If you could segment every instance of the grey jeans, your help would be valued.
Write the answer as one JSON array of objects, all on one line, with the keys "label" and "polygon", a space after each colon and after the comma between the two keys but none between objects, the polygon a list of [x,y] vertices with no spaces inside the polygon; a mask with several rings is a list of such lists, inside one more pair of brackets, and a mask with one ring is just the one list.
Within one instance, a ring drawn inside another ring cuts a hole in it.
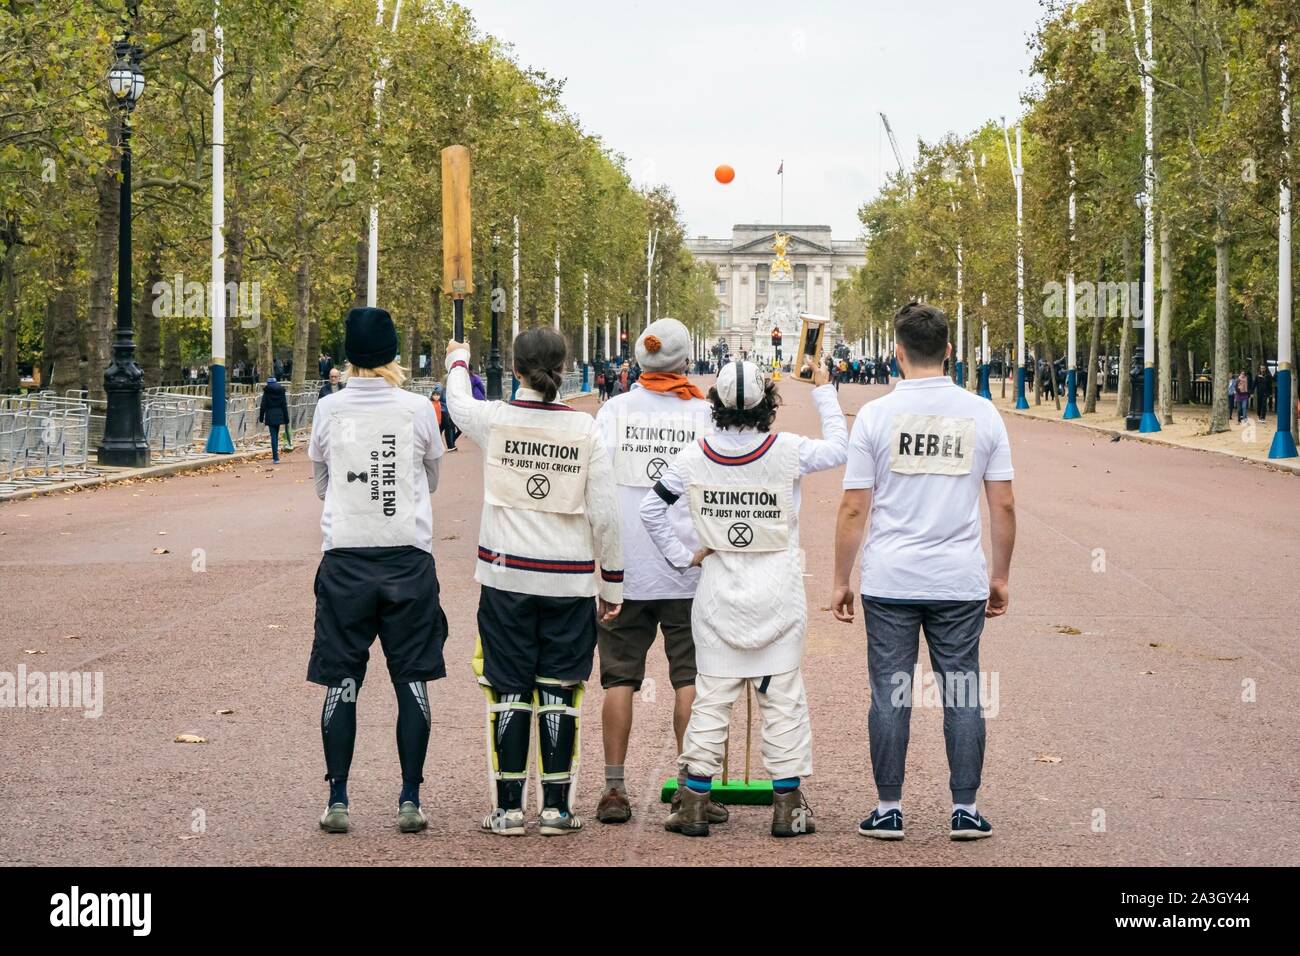
[{"label": "grey jeans", "polygon": [[979,786],[985,747],[985,725],[979,698],[979,641],[984,625],[985,601],[949,601],[918,604],[882,603],[863,596],[864,617],[868,641],[868,666],[871,688],[869,736],[874,778],[880,800],[901,800],[913,697],[913,681],[919,650],[919,631],[924,631],[932,668],[944,709],[943,727],[950,773],[949,783],[954,803],[973,803]]}]

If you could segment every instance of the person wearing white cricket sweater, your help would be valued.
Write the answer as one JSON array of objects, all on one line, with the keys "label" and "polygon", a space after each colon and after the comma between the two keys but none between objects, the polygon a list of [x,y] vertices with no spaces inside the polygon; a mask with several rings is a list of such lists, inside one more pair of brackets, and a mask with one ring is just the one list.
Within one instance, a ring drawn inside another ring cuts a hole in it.
[{"label": "person wearing white cricket sweater", "polygon": [[[606,781],[596,814],[600,823],[626,823],[633,815],[626,790],[624,767],[632,723],[634,695],[642,690],[647,654],[661,630],[673,693],[673,727],[679,754],[695,694],[695,647],[691,627],[691,607],[699,577],[697,568],[683,574],[666,564],[646,532],[639,515],[639,503],[680,450],[713,431],[711,407],[700,390],[685,377],[691,350],[690,333],[681,322],[667,317],[648,324],[634,345],[642,374],[630,390],[604,403],[596,418],[613,458],[625,559],[624,603],[618,619],[598,629],[601,682],[605,691],[602,718]],[[669,509],[669,522],[693,551],[698,545],[685,501]],[[710,823],[726,822],[727,809],[715,802],[710,807]],[[682,774],[674,801],[675,806],[686,783]]]},{"label": "person wearing white cricket sweater", "polygon": [[[696,694],[679,763],[687,775],[681,805],[664,823],[667,830],[690,836],[708,836],[711,780],[721,769],[733,704],[750,683],[755,687],[763,724],[763,761],[773,783],[774,808],[771,832],[776,837],[792,837],[815,833],[811,811],[800,789],[800,779],[812,773],[810,721],[800,666],[808,617],[803,582],[804,556],[799,544],[800,477],[844,463],[849,435],[824,363],[814,365],[812,396],[822,421],[822,440],[770,431],[780,401],[776,386],[752,363],[738,360],[723,367],[709,396],[717,432],[684,449],[644,498],[640,513],[650,536],[669,563],[681,572],[697,566],[703,569],[692,612],[697,667]],[[693,553],[674,531],[667,517],[669,508],[683,495],[689,495],[692,520],[702,546]]]},{"label": "person wearing white cricket sweater", "polygon": [[485,831],[508,836],[524,835],[531,725],[535,715],[538,726],[539,832],[550,837],[575,832],[583,825],[574,811],[580,747],[579,722],[584,684],[593,669],[597,613],[605,623],[617,617],[622,600],[623,563],[611,464],[593,417],[556,401],[567,353],[564,337],[547,328],[533,328],[519,334],[513,345],[514,373],[523,382],[512,402],[479,402],[472,397],[468,346],[454,341],[447,344],[447,405],[457,425],[484,453],[484,496],[475,579],[482,585],[477,619],[479,639],[473,667],[488,700],[487,743],[492,811],[481,823]]}]

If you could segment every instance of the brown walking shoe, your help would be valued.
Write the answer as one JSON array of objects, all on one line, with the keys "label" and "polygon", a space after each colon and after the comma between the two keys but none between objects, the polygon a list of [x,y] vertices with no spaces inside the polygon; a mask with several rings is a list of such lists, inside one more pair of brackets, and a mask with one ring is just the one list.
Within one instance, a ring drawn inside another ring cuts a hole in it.
[{"label": "brown walking shoe", "polygon": [[688,788],[681,792],[680,808],[669,815],[664,824],[665,830],[693,837],[705,837],[709,835],[708,807],[710,802],[708,793],[697,793]]},{"label": "brown walking shoe", "polygon": [[612,788],[600,798],[595,816],[599,822],[610,824],[618,824],[628,822],[632,815],[630,803],[624,793],[616,788]]},{"label": "brown walking shoe", "polygon": [[771,832],[774,837],[796,837],[815,833],[812,811],[802,793],[801,789],[797,788],[791,791],[773,794],[773,816]]},{"label": "brown walking shoe", "polygon": [[[708,821],[711,825],[728,823],[729,818],[729,812],[725,806],[715,800],[710,800],[707,812]],[[681,805],[681,794],[683,787],[674,792],[670,805],[673,812],[679,811]]]}]

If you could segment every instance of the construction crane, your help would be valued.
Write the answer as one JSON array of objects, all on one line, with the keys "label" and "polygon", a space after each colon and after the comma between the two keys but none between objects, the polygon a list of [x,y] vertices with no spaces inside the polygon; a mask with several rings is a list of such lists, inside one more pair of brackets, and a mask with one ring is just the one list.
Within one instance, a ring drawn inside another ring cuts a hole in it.
[{"label": "construction crane", "polygon": [[906,167],[892,128],[885,113],[881,111],[879,114],[893,151],[899,168],[900,178],[902,178],[907,185],[908,194],[910,197],[910,183],[907,179]]}]

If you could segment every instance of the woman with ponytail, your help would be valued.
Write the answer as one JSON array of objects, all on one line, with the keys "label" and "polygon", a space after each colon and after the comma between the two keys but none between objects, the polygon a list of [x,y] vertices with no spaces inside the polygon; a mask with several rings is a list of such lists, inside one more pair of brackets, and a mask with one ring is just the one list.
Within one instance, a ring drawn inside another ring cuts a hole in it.
[{"label": "woman with ponytail", "polygon": [[491,812],[481,823],[485,831],[508,836],[524,836],[531,727],[535,718],[538,727],[539,833],[549,836],[573,833],[582,827],[574,809],[580,745],[579,724],[583,687],[593,668],[597,615],[605,622],[615,619],[622,601],[623,564],[612,468],[601,433],[590,415],[558,402],[567,350],[564,338],[548,328],[533,328],[518,335],[513,346],[514,372],[521,384],[513,401],[477,401],[472,397],[468,345],[453,341],[447,347],[445,392],[452,418],[483,452],[484,500],[480,525],[476,579],[482,585],[477,619],[479,639],[473,667],[487,698],[487,739]]}]

